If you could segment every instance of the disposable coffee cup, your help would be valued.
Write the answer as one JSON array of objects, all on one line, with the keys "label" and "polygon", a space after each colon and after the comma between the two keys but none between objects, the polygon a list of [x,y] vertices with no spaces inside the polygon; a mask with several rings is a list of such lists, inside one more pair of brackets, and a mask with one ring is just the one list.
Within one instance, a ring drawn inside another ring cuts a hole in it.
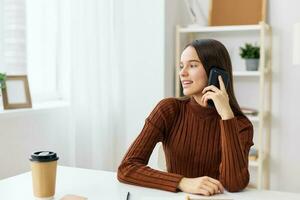
[{"label": "disposable coffee cup", "polygon": [[31,163],[32,177],[33,193],[36,199],[43,200],[49,200],[53,199],[55,192],[56,178],[57,160],[59,159],[56,154],[56,153],[48,151],[39,151],[31,154],[30,159]]}]

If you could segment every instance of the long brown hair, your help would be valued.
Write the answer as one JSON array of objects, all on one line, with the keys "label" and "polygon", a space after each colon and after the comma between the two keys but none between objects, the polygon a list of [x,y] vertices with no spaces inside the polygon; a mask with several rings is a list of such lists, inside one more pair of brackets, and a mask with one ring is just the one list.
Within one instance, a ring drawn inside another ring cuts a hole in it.
[{"label": "long brown hair", "polygon": [[229,98],[229,102],[232,109],[235,115],[244,115],[242,112],[234,94],[233,83],[232,66],[230,57],[228,52],[224,45],[220,42],[216,40],[212,39],[203,39],[199,40],[195,40],[188,44],[185,48],[189,47],[190,46],[194,47],[200,60],[202,63],[205,69],[208,78],[210,70],[213,66],[221,68],[228,72],[229,76],[229,81],[227,89],[226,88]]}]

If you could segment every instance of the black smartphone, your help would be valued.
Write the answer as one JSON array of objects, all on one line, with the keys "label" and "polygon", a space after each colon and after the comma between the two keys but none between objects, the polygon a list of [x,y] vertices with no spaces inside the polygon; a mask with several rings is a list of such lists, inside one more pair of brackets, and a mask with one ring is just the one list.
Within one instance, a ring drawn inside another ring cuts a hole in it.
[{"label": "black smartphone", "polygon": [[[212,67],[209,74],[208,82],[208,86],[211,85],[213,85],[220,89],[220,87],[218,78],[219,74],[222,78],[226,89],[227,89],[229,81],[229,74],[225,70],[218,67]],[[208,104],[210,107],[214,107],[214,104],[212,100],[208,100]]]}]

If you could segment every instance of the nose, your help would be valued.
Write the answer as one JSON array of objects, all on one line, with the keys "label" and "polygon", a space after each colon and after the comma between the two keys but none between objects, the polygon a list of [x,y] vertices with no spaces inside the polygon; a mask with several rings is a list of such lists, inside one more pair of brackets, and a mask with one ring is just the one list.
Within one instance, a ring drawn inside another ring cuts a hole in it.
[{"label": "nose", "polygon": [[184,66],[181,70],[180,68],[179,75],[182,77],[184,77],[188,75],[188,73],[186,67]]}]

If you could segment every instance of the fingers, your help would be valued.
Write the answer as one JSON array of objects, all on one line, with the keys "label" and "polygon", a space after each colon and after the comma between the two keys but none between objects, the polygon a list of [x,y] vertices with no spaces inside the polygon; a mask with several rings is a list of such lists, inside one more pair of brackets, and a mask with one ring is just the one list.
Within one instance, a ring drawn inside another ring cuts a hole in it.
[{"label": "fingers", "polygon": [[201,181],[198,190],[198,192],[202,194],[207,196],[208,195],[212,195],[216,194],[223,193],[224,189],[222,185],[218,180],[211,178],[207,176],[203,176],[205,177],[201,177]]},{"label": "fingers", "polygon": [[211,195],[215,194],[220,193],[217,185],[209,181],[207,181],[203,184],[203,188],[210,192]]},{"label": "fingers", "polygon": [[222,194],[224,192],[224,188],[220,181],[217,180],[210,177],[208,177],[209,179],[208,180],[218,186],[219,189]]},{"label": "fingers", "polygon": [[222,91],[226,91],[225,85],[221,76],[219,74],[218,78],[221,92]]},{"label": "fingers", "polygon": [[202,93],[204,93],[201,98],[201,102],[202,102],[204,106],[207,106],[207,101],[210,99],[214,101],[214,103],[219,102],[224,102],[228,100],[228,95],[224,84],[221,76],[218,76],[220,84],[221,91],[216,86],[210,85],[203,89]]},{"label": "fingers", "polygon": [[213,85],[210,85],[204,88],[202,92],[203,94],[210,90],[216,92],[220,91],[218,90],[225,91],[226,91],[226,88],[224,82],[222,78],[223,77],[219,75],[218,78],[219,83],[220,87],[220,89]]},{"label": "fingers", "polygon": [[214,93],[210,91],[208,92],[207,92],[201,97],[201,101],[205,107],[206,105],[207,107],[207,102],[209,99],[213,99],[213,97]]},{"label": "fingers", "polygon": [[202,176],[204,177],[192,178],[183,178],[180,182],[178,188],[182,191],[188,193],[197,194],[201,194],[207,196],[213,195],[216,194],[223,193],[224,189],[222,185],[218,180],[211,178],[207,176]]},{"label": "fingers", "polygon": [[211,195],[207,190],[203,189],[199,189],[198,193],[199,191],[199,194],[201,194],[206,196],[210,196]]},{"label": "fingers", "polygon": [[222,193],[224,192],[224,188],[221,183],[217,180],[207,176],[206,176],[202,178],[206,179],[205,180],[204,184],[212,189],[213,189],[213,194]]},{"label": "fingers", "polygon": [[208,192],[208,195],[212,195],[217,193],[217,191],[215,191],[213,187],[206,185],[208,183],[205,183],[201,185],[201,188],[199,188],[199,193],[201,189],[202,190],[206,191],[206,193],[203,193],[206,195]]},{"label": "fingers", "polygon": [[202,92],[202,94],[206,93],[208,91],[218,92],[219,90],[216,86],[212,85],[205,87]]}]

